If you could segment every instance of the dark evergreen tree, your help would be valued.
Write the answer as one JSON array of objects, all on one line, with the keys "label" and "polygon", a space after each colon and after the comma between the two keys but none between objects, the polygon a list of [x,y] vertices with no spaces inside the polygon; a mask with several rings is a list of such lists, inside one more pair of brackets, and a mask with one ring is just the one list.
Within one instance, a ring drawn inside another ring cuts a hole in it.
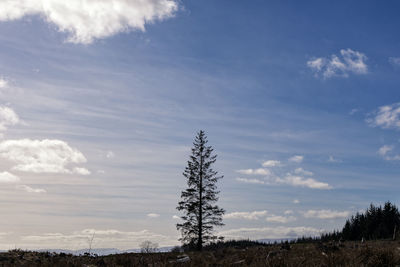
[{"label": "dark evergreen tree", "polygon": [[197,135],[194,142],[190,158],[182,175],[187,178],[187,189],[181,192],[181,200],[178,204],[177,209],[183,211],[184,215],[180,218],[184,221],[177,224],[177,229],[180,230],[182,236],[180,240],[185,245],[202,250],[202,246],[218,239],[214,234],[214,226],[223,226],[222,217],[225,211],[217,206],[216,203],[218,200],[218,194],[216,182],[224,176],[218,176],[218,172],[212,169],[212,164],[215,163],[217,155],[213,155],[213,150],[211,146],[207,146],[208,141],[204,131],[200,131]]},{"label": "dark evergreen tree", "polygon": [[378,207],[371,204],[369,208],[362,214],[358,213],[354,216],[347,220],[342,230],[342,237],[347,240],[359,240],[364,239],[368,240],[393,238],[397,232],[400,228],[400,213],[397,207],[393,204],[389,202],[386,202],[383,208],[380,206]]},{"label": "dark evergreen tree", "polygon": [[336,231],[324,234],[320,236],[321,241],[336,240],[340,239],[349,240],[360,240],[393,239],[397,239],[400,232],[400,213],[397,207],[390,202],[386,202],[383,207],[370,204],[369,208],[363,213],[358,212],[347,220],[341,231]]}]

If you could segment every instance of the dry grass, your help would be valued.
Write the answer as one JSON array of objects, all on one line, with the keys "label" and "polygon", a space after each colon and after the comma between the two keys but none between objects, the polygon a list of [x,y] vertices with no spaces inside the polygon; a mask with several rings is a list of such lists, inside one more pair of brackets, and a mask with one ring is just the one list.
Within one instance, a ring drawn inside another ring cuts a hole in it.
[{"label": "dry grass", "polygon": [[[347,242],[343,244],[327,243],[294,244],[289,249],[282,248],[278,245],[273,245],[265,247],[254,247],[246,249],[232,248],[226,248],[213,251],[178,253],[150,253],[146,254],[134,253],[104,256],[95,257],[85,256],[76,256],[63,254],[43,253],[15,250],[4,253],[0,253],[0,266],[98,266],[192,266],[312,266],[396,266],[400,265],[400,241],[371,241],[364,244],[353,242]],[[182,262],[178,262],[187,260],[186,256],[190,257],[190,261]]]}]

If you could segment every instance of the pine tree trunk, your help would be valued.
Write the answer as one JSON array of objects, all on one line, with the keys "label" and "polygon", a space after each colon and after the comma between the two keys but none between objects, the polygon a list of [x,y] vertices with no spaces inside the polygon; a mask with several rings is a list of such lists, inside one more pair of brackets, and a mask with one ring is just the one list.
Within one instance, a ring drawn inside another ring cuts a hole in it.
[{"label": "pine tree trunk", "polygon": [[198,239],[197,248],[200,252],[202,249],[202,218],[202,204],[203,206],[202,199],[202,191],[203,169],[203,144],[200,149],[200,174],[199,172],[200,179],[199,198],[199,219]]}]

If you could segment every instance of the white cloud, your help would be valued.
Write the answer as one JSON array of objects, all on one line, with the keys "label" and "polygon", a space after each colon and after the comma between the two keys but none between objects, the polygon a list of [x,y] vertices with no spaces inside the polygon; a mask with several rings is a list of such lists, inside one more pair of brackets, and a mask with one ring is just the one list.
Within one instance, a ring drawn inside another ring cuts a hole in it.
[{"label": "white cloud", "polygon": [[382,147],[381,146],[377,152],[380,156],[384,157],[385,160],[389,161],[393,161],[400,160],[400,155],[397,155],[391,156],[387,154],[394,149],[394,146],[384,145]]},{"label": "white cloud", "polygon": [[335,158],[331,155],[330,155],[327,161],[331,163],[342,162],[340,159]]},{"label": "white cloud", "polygon": [[[294,172],[289,172],[284,176],[279,177],[267,169],[247,169],[239,170],[236,172],[249,175],[259,174],[267,175],[263,179],[247,178],[236,178],[237,181],[242,183],[257,184],[270,185],[285,184],[293,186],[302,187],[306,187],[314,189],[331,189],[332,187],[328,183],[324,183],[309,177],[314,175],[313,172],[305,170],[300,167],[292,171]],[[296,163],[301,163],[305,157],[301,155],[295,155],[287,160]]]},{"label": "white cloud", "polygon": [[272,239],[287,238],[295,238],[305,236],[319,236],[325,230],[308,227],[289,227],[279,226],[277,227],[250,228],[244,228],[232,229],[219,232],[219,235],[223,236],[227,239],[247,239],[247,238],[255,240],[256,239],[268,238]]},{"label": "white cloud", "polygon": [[386,155],[385,160],[391,161],[392,160],[400,160],[400,155],[397,155],[393,156],[387,156]]},{"label": "white cloud", "polygon": [[160,20],[173,17],[178,8],[178,3],[174,0],[153,0],[149,1],[137,0],[70,0],[66,1],[62,0],[13,0],[11,1],[0,1],[0,21],[7,21],[20,19],[25,16],[34,15],[38,15],[50,23],[54,24],[60,32],[64,32],[69,33],[68,42],[88,44],[97,39],[105,38],[121,32],[127,32],[133,30],[145,31],[145,25]]},{"label": "white cloud", "polygon": [[293,214],[293,211],[291,210],[287,210],[283,213],[286,215]]},{"label": "white cloud", "polygon": [[20,181],[20,178],[17,176],[8,172],[1,172],[0,175],[0,183],[15,183]]},{"label": "white cloud", "polygon": [[284,178],[277,178],[276,181],[277,183],[286,184],[293,186],[300,187],[307,187],[313,189],[332,189],[332,185],[331,187],[328,183],[319,182],[314,179],[310,178],[306,178],[299,176],[295,176],[289,175]]},{"label": "white cloud", "polygon": [[288,161],[297,163],[301,163],[303,161],[304,157],[304,156],[299,155],[295,155],[288,159]]},{"label": "white cloud", "polygon": [[346,211],[335,211],[331,210],[327,209],[329,210],[308,210],[308,211],[304,213],[304,217],[309,218],[328,219],[345,218],[349,216],[350,212]]},{"label": "white cloud", "polygon": [[113,151],[108,151],[106,155],[106,157],[110,159],[115,157],[115,155]]},{"label": "white cloud", "polygon": [[23,190],[29,193],[46,193],[46,190],[45,189],[37,188],[33,188],[26,185],[19,185],[18,184],[17,189]]},{"label": "white cloud", "polygon": [[238,173],[249,175],[269,175],[272,173],[267,169],[260,168],[258,169],[249,169],[237,170]]},{"label": "white cloud", "polygon": [[15,125],[19,123],[20,121],[19,117],[11,108],[4,106],[0,106],[0,131],[5,131],[7,128],[7,126]]},{"label": "white cloud", "polygon": [[284,216],[270,215],[272,216],[268,216],[266,219],[267,222],[282,223],[286,223],[291,222],[296,220],[297,219],[293,216],[287,216],[289,217]]},{"label": "white cloud", "polygon": [[155,213],[151,213],[147,214],[147,217],[152,218],[156,218],[160,217],[160,215]]},{"label": "white cloud", "polygon": [[83,168],[68,169],[69,165],[82,163],[86,162],[86,159],[82,153],[76,149],[69,146],[66,142],[59,140],[47,140],[49,139],[41,140],[21,139],[19,140],[7,140],[0,143],[0,157],[1,157],[9,160],[17,164],[12,168],[14,170],[37,173],[70,173],[87,174],[90,172]]},{"label": "white cloud", "polygon": [[308,176],[312,176],[313,174],[312,172],[304,170],[303,168],[296,168],[294,172],[296,174]]},{"label": "white cloud", "polygon": [[392,64],[396,66],[400,66],[400,57],[389,57],[388,61]]},{"label": "white cloud", "polygon": [[317,76],[321,74],[323,78],[329,78],[335,76],[348,77],[349,73],[360,74],[366,74],[368,71],[368,67],[366,63],[367,57],[362,53],[349,49],[341,49],[340,52],[340,58],[336,55],[332,54],[330,58],[315,58],[307,62],[307,66],[313,70]]},{"label": "white cloud", "polygon": [[258,220],[259,218],[264,216],[267,215],[267,211],[265,210],[263,211],[244,212],[236,212],[228,213],[224,215],[224,219],[239,219],[254,220]]},{"label": "white cloud", "polygon": [[357,74],[366,74],[368,70],[368,68],[365,62],[367,58],[365,54],[349,49],[342,49],[340,52],[346,65],[347,65],[347,70]]},{"label": "white cloud", "polygon": [[273,167],[278,166],[280,165],[280,161],[276,160],[268,160],[262,163],[263,168],[264,167]]},{"label": "white cloud", "polygon": [[91,173],[88,169],[80,167],[75,167],[72,172],[76,174],[83,175],[90,175]]},{"label": "white cloud", "polygon": [[176,215],[174,215],[173,214],[172,219],[180,219],[180,217]]},{"label": "white cloud", "polygon": [[367,122],[370,126],[375,127],[380,127],[386,129],[400,129],[400,103],[394,103],[396,104],[382,106],[375,112],[371,113],[369,118],[367,118]]},{"label": "white cloud", "polygon": [[262,180],[256,179],[239,178],[238,178],[235,179],[239,182],[245,183],[256,184],[266,184],[266,182]]},{"label": "white cloud", "polygon": [[298,199],[294,199],[293,202],[295,204],[299,204],[300,202]]},{"label": "white cloud", "polygon": [[8,86],[8,81],[3,78],[0,78],[0,89],[5,88]]},{"label": "white cloud", "polygon": [[333,188],[328,183],[320,182],[312,178],[307,178],[297,175],[293,175],[289,173],[286,177],[282,178],[278,177],[272,178],[265,180],[255,179],[241,178],[237,178],[235,179],[239,182],[253,184],[261,184],[268,185],[281,184],[285,184],[297,187],[307,187],[313,189],[320,189],[324,190],[331,189]]},{"label": "white cloud", "polygon": [[312,60],[310,60],[307,62],[307,66],[317,71],[321,71],[322,69],[326,64],[326,60],[323,58],[316,58]]},{"label": "white cloud", "polygon": [[353,115],[359,111],[359,109],[356,108],[352,109],[349,113],[349,115]]},{"label": "white cloud", "polygon": [[380,147],[378,151],[378,154],[382,156],[385,156],[388,152],[392,151],[394,147],[393,146],[385,145],[381,147]]},{"label": "white cloud", "polygon": [[177,243],[177,236],[166,236],[145,230],[133,232],[128,232],[111,229],[110,230],[88,229],[67,234],[59,233],[47,233],[39,235],[30,235],[21,237],[25,247],[32,249],[48,248],[54,247],[68,249],[84,249],[88,248],[88,240],[95,234],[93,241],[93,248],[117,247],[121,249],[127,249],[138,248],[141,243],[146,240],[160,244],[160,246],[169,246]]}]

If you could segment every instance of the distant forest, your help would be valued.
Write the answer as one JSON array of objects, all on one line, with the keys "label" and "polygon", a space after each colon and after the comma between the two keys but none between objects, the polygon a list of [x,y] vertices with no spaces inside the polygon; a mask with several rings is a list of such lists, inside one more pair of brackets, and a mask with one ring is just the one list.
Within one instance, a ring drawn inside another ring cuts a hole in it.
[{"label": "distant forest", "polygon": [[[261,241],[245,240],[221,240],[207,244],[204,248],[204,250],[214,250],[227,247],[244,248],[259,246],[270,246],[274,244],[281,244],[283,249],[286,249],[289,244],[298,243],[312,243],[317,242],[340,241],[382,240],[383,239],[400,239],[400,213],[397,207],[390,202],[386,202],[383,207],[370,204],[369,208],[363,213],[358,212],[347,220],[342,230],[338,230],[328,233],[323,234],[317,237],[302,237],[292,240],[288,240],[276,241],[272,243],[265,243]],[[172,250],[180,251],[181,249],[185,251],[192,250],[189,246],[177,247]]]},{"label": "distant forest", "polygon": [[363,213],[357,213],[347,220],[342,230],[321,235],[321,241],[332,240],[341,240],[339,239],[348,240],[370,240],[398,238],[396,235],[400,235],[400,214],[398,208],[390,202],[386,202],[383,207],[381,206],[378,207],[371,204],[367,210]]}]

